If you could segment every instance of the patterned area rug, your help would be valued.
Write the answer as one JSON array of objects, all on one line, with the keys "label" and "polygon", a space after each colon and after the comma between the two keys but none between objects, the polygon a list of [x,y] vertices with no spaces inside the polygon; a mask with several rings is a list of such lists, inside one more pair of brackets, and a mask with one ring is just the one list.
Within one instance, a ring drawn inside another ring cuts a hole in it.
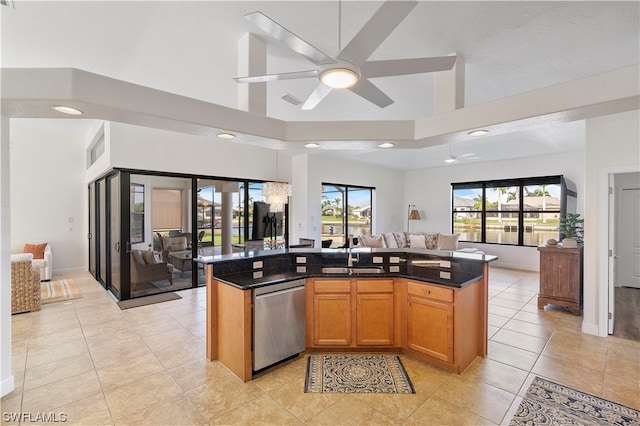
[{"label": "patterned area rug", "polygon": [[321,355],[317,356],[309,356],[305,384],[305,393],[415,393],[413,386],[398,356],[368,355]]},{"label": "patterned area rug", "polygon": [[511,426],[520,425],[617,425],[640,426],[640,412],[636,410],[607,400],[536,377],[529,388],[515,415],[510,422]]},{"label": "patterned area rug", "polygon": [[70,278],[65,279],[54,280],[46,282],[41,282],[41,304],[45,304],[50,303],[73,299],[81,298],[82,295],[74,280]]}]

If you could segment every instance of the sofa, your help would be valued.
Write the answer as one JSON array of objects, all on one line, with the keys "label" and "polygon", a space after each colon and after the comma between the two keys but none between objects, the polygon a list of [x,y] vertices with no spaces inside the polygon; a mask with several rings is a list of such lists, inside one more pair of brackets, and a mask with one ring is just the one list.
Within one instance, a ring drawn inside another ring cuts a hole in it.
[{"label": "sofa", "polygon": [[34,244],[30,243],[26,243],[23,248],[22,252],[16,254],[32,254],[32,266],[38,269],[40,274],[40,281],[50,281],[52,277],[52,248],[50,244],[46,243],[40,243]]},{"label": "sofa", "polygon": [[180,265],[175,265],[173,262],[177,260],[169,256],[170,252],[171,253],[178,255],[186,254],[191,252],[191,247],[188,240],[187,236],[176,236],[172,237],[162,237],[162,258],[165,262],[173,264],[177,267],[183,266],[183,261],[180,262]]},{"label": "sofa", "polygon": [[484,253],[474,248],[460,248],[458,243],[459,241],[459,234],[432,233],[420,232],[389,232],[376,235],[362,235],[358,236],[358,247],[385,248],[407,248],[454,251],[482,254]]}]

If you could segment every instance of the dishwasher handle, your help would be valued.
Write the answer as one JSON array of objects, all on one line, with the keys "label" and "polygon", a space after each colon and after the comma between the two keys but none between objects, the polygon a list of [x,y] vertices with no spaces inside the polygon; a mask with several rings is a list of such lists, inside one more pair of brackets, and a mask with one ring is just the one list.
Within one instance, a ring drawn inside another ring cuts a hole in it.
[{"label": "dishwasher handle", "polygon": [[302,290],[304,290],[305,286],[297,286],[299,287],[295,287],[283,290],[279,290],[267,293],[260,294],[256,294],[255,297],[257,299],[263,299],[275,296],[279,296],[285,294],[294,292]]}]

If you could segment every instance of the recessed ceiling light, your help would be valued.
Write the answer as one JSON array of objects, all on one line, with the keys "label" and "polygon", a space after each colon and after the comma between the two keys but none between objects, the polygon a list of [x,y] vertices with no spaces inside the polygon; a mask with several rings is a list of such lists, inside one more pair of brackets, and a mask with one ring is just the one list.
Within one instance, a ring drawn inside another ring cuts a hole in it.
[{"label": "recessed ceiling light", "polygon": [[67,106],[60,105],[56,105],[51,108],[61,113],[67,114],[70,115],[81,115],[84,113],[83,112],[75,108]]},{"label": "recessed ceiling light", "polygon": [[479,136],[483,136],[489,134],[489,130],[483,129],[476,129],[471,131],[467,134],[470,136],[475,136],[473,137]]},{"label": "recessed ceiling light", "polygon": [[380,148],[390,148],[394,147],[394,144],[390,142],[383,142],[385,143],[381,143],[377,146]]},{"label": "recessed ceiling light", "polygon": [[320,76],[320,81],[327,86],[335,89],[348,88],[352,86],[357,82],[359,77],[357,73],[351,69],[345,68],[335,68],[324,71]]},{"label": "recessed ceiling light", "polygon": [[444,162],[448,163],[452,163],[456,161],[456,157],[452,156],[450,156],[444,160],[446,161]]},{"label": "recessed ceiling light", "polygon": [[320,145],[316,143],[308,143],[304,145],[306,148],[318,148]]},{"label": "recessed ceiling light", "polygon": [[234,139],[235,137],[235,135],[230,133],[218,133],[217,136],[218,138],[223,139]]}]

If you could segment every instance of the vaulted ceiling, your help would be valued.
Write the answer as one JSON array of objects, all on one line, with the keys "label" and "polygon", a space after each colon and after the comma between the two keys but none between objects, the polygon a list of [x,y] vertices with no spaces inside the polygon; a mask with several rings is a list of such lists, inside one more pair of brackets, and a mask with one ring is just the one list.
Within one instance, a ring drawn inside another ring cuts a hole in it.
[{"label": "vaulted ceiling", "polygon": [[[331,56],[344,47],[380,6],[381,2],[357,1],[200,1],[188,2],[33,1],[12,3],[2,8],[2,68],[75,68],[225,107],[237,108],[238,40],[249,31],[267,40],[267,71],[273,73],[313,69],[309,61],[269,38],[242,17],[258,10]],[[370,57],[377,60],[458,54],[465,60],[465,107],[477,107],[509,97],[640,64],[640,3],[636,1],[608,2],[541,2],[535,1],[495,2],[421,1]],[[368,146],[330,144],[331,148],[309,151],[299,145],[286,147],[291,153],[320,152],[405,169],[442,165],[450,149],[457,157],[466,154],[465,161],[479,161],[521,155],[535,155],[581,149],[583,142],[582,122],[550,119],[479,139],[457,138],[450,144],[434,143],[415,149],[376,150]],[[382,109],[348,92],[333,91],[314,111],[304,111],[280,98],[287,93],[304,101],[318,84],[315,79],[276,81],[267,84],[267,116],[284,122],[391,121],[412,121],[434,116],[434,74],[377,78],[374,83],[396,102]]]}]

